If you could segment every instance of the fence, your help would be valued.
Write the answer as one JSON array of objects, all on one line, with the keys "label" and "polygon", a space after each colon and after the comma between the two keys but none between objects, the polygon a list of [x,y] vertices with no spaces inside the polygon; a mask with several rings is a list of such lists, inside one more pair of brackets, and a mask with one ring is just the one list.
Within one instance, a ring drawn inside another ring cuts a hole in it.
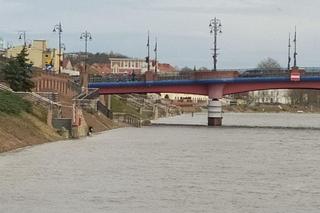
[{"label": "fence", "polygon": [[13,90],[9,87],[5,85],[1,84],[0,85],[0,90],[3,91],[8,91],[12,92]]},{"label": "fence", "polygon": [[107,117],[111,119],[113,119],[113,114],[111,110],[110,110],[104,105],[99,101],[97,103],[97,110]]},{"label": "fence", "polygon": [[122,113],[113,113],[113,118],[115,121],[123,123],[128,124],[135,127],[141,127],[143,122],[138,116],[130,115],[132,114]]}]

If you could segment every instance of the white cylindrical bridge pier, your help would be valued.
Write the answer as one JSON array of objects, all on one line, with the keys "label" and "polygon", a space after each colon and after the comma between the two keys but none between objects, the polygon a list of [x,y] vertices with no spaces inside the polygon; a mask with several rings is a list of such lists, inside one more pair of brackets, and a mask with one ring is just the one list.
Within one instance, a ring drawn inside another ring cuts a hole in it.
[{"label": "white cylindrical bridge pier", "polygon": [[208,126],[222,126],[222,117],[223,119],[222,112],[222,104],[220,100],[218,99],[214,99],[209,101],[208,110]]}]

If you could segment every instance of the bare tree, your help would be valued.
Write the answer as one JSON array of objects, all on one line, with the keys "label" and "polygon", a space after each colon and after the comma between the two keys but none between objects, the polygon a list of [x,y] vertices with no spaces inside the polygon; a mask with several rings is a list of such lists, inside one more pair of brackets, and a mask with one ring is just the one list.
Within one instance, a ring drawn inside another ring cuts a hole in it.
[{"label": "bare tree", "polygon": [[258,62],[257,68],[262,70],[269,71],[275,70],[279,70],[281,69],[281,65],[274,59],[269,57],[270,58],[267,58],[263,60],[259,63]]},{"label": "bare tree", "polygon": [[[281,70],[281,65],[274,59],[269,57],[265,59],[258,63],[257,68],[258,70],[262,72],[262,74],[272,75],[275,74]],[[273,102],[274,99],[273,94],[276,94],[271,90],[263,90],[265,91],[260,91],[257,93],[257,96],[254,95],[253,99],[258,100],[269,103],[269,102]]]}]

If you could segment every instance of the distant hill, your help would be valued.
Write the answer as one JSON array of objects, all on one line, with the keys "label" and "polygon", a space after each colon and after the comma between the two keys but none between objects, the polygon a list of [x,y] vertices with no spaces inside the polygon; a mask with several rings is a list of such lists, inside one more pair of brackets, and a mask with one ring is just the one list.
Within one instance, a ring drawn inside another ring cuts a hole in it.
[{"label": "distant hill", "polygon": [[[103,64],[107,63],[111,63],[110,62],[109,58],[128,58],[127,56],[117,53],[109,52],[111,53],[88,53],[88,56],[87,63],[91,65],[95,63]],[[78,52],[74,53],[65,53],[65,58],[70,60],[73,65],[83,62],[85,56],[83,52]]]}]

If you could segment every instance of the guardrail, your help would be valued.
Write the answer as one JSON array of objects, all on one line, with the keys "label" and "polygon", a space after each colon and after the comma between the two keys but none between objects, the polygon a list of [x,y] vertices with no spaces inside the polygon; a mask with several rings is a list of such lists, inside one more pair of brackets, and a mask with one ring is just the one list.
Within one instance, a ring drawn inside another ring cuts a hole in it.
[{"label": "guardrail", "polygon": [[97,103],[97,110],[103,114],[107,117],[111,119],[113,119],[113,112],[110,110],[104,105],[99,101]]},{"label": "guardrail", "polygon": [[138,116],[135,116],[131,114],[123,113],[113,113],[113,120],[115,120],[115,121],[123,123],[128,124],[135,127],[141,127],[143,122],[142,121]]},{"label": "guardrail", "polygon": [[0,90],[2,91],[6,91],[13,92],[13,90],[9,87],[5,85],[1,84],[0,85]]},{"label": "guardrail", "polygon": [[49,99],[37,94],[38,93],[30,92],[14,92],[15,94],[23,96],[25,98],[30,101],[38,103],[45,107],[50,107],[55,106],[59,108],[63,106],[62,105]]}]

